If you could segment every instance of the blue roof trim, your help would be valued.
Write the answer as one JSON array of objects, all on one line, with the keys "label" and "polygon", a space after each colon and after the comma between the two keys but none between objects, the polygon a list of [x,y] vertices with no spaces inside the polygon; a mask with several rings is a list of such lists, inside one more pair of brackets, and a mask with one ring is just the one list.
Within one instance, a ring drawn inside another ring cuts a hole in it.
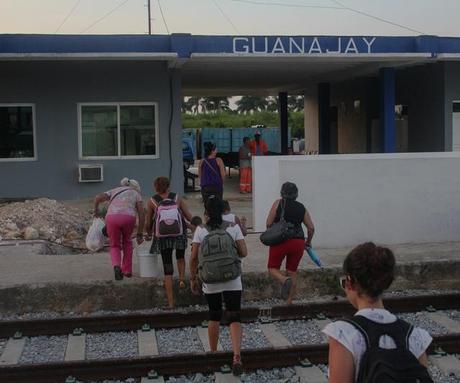
[{"label": "blue roof trim", "polygon": [[195,36],[188,34],[156,35],[151,36],[145,35],[54,35],[0,34],[0,54],[95,53],[176,53],[181,58],[189,58],[193,53],[210,54],[310,54],[347,54],[366,53],[370,54],[431,53],[434,57],[439,53],[460,53],[460,38],[429,36],[402,37],[364,36],[210,36]]},{"label": "blue roof trim", "polygon": [[165,35],[152,38],[150,36],[138,35],[0,35],[0,53],[106,53],[110,52],[123,53],[143,52],[148,53],[158,53],[171,52],[170,37]]}]

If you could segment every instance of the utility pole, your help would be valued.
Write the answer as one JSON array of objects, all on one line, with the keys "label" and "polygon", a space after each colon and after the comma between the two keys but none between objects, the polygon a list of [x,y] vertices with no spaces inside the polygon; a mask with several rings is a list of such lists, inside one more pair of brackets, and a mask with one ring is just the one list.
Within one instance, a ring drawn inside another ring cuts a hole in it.
[{"label": "utility pole", "polygon": [[152,34],[151,31],[151,0],[148,0],[148,32],[149,30],[148,34],[150,35]]}]

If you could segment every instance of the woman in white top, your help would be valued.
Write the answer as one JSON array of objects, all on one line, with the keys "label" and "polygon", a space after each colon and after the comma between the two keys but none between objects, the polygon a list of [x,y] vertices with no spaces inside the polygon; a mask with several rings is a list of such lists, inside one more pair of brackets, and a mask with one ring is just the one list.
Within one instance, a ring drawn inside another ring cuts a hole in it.
[{"label": "woman in white top", "polygon": [[[240,276],[235,279],[226,282],[218,283],[203,283],[202,290],[206,297],[209,308],[209,315],[208,332],[210,347],[211,351],[217,351],[220,322],[223,314],[222,307],[222,299],[225,303],[225,312],[226,322],[230,324],[230,333],[233,350],[233,375],[240,375],[242,372],[242,366],[240,354],[242,333],[240,320],[242,284]],[[205,208],[205,225],[197,227],[194,236],[192,243],[192,251],[190,261],[190,285],[191,289],[194,294],[199,294],[197,277],[198,265],[198,254],[200,245],[209,232],[208,227],[212,230],[221,227],[222,223],[223,203],[219,198],[211,198],[207,200]],[[247,254],[247,250],[243,235],[238,225],[230,225],[225,229],[235,242],[239,256],[244,258]]]},{"label": "woman in white top", "polygon": [[[359,315],[379,324],[390,324],[397,320],[396,316],[385,309],[382,300],[382,293],[393,283],[395,267],[395,257],[390,249],[377,246],[371,242],[358,245],[349,253],[344,262],[343,267],[345,276],[340,279],[341,286],[344,290],[349,301],[358,311],[355,315]],[[329,344],[329,383],[352,383],[357,380],[361,361],[367,346],[363,335],[355,326],[350,323],[340,320],[328,325],[323,331],[328,336]],[[431,336],[424,330],[419,328],[413,328],[408,340],[409,351],[417,358],[422,365],[427,366],[427,360],[426,351],[432,340]],[[395,349],[396,345],[393,339],[386,334],[379,339],[379,347],[385,349]]]}]

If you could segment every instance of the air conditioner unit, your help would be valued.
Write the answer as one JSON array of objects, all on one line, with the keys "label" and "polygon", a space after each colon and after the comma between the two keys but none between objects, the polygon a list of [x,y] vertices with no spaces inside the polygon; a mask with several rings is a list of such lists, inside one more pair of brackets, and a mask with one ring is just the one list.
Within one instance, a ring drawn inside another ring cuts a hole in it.
[{"label": "air conditioner unit", "polygon": [[89,165],[79,164],[78,166],[79,180],[80,183],[95,182],[103,182],[103,165],[101,164],[93,164]]}]

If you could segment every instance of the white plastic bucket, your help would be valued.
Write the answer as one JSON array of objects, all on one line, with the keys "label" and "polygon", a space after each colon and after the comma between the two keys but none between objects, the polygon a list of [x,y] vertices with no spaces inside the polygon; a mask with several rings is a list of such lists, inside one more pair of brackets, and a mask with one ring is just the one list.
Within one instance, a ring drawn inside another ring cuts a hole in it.
[{"label": "white plastic bucket", "polygon": [[159,278],[161,273],[159,259],[159,255],[155,254],[149,254],[149,247],[144,247],[138,246],[136,249],[136,253],[138,258],[139,264],[139,271],[140,277]]}]

